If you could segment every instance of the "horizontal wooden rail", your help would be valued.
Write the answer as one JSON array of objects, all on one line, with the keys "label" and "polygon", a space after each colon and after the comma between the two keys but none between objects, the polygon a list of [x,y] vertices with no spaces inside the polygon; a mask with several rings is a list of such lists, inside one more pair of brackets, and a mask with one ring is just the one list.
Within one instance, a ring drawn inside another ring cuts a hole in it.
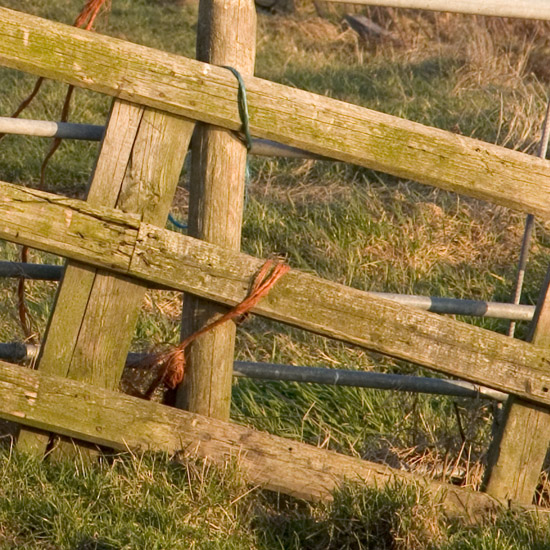
[{"label": "horizontal wooden rail", "polygon": [[234,457],[248,480],[265,488],[307,499],[330,499],[332,491],[345,480],[360,482],[372,487],[381,487],[395,480],[419,483],[430,491],[435,499],[441,503],[450,515],[461,515],[481,520],[485,513],[495,511],[500,503],[487,495],[432,481],[427,481],[382,465],[346,456],[237,425],[201,416],[68,379],[41,373],[0,361],[0,417],[32,427],[73,437],[120,450],[154,450],[208,458],[222,465]]},{"label": "horizontal wooden rail", "polygon": [[[550,162],[518,152],[300,90],[252,77],[245,77],[250,115],[250,127],[254,136],[296,147],[321,155],[360,165],[535,214],[550,220]],[[235,130],[241,127],[237,104],[237,81],[231,72],[225,69],[6,9],[0,7],[0,64],[150,106],[165,111]]]},{"label": "horizontal wooden rail", "polygon": [[[388,300],[292,269],[281,279],[266,298],[253,309],[254,313],[314,332],[421,365],[542,404],[550,404],[550,356],[548,350],[470,325],[394,303]],[[263,264],[262,260],[140,222],[136,216],[105,208],[92,208],[84,202],[0,182],[0,238],[41,249],[226,304],[233,305],[243,300],[255,275]]]},{"label": "horizontal wooden rail", "polygon": [[550,2],[546,0],[324,0],[333,3],[355,4],[417,9],[459,13],[465,14],[545,20],[550,20]]},{"label": "horizontal wooden rail", "polygon": [[0,238],[46,250],[62,256],[95,265],[121,269],[128,265],[134,252],[137,234],[141,225],[140,216],[126,213],[113,208],[93,207],[84,201],[77,201],[53,194],[0,182],[0,211],[2,215],[0,221]]}]

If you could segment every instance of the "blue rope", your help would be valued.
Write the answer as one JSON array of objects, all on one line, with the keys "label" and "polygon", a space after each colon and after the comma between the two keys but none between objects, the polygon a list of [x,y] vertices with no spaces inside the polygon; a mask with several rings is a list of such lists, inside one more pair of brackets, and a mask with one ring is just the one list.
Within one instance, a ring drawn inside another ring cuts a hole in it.
[{"label": "blue rope", "polygon": [[[232,72],[237,79],[238,83],[238,107],[242,125],[241,131],[244,135],[243,141],[248,152],[250,152],[252,145],[252,138],[250,133],[248,104],[247,99],[245,83],[239,71],[231,66],[223,66],[227,69]],[[248,195],[248,188],[250,180],[249,165],[247,160],[245,176],[245,202],[247,201]],[[188,225],[177,221],[170,213],[168,219],[175,227],[184,230],[188,229]]]},{"label": "blue rope", "polygon": [[186,230],[188,229],[188,225],[180,222],[173,217],[172,214],[169,214],[168,217],[169,222],[173,224],[176,228],[184,230]]}]

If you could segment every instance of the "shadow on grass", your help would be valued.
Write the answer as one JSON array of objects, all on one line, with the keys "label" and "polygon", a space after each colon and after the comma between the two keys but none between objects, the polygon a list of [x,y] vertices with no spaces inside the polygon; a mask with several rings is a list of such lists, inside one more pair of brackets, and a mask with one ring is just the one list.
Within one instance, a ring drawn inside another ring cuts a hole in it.
[{"label": "shadow on grass", "polygon": [[112,545],[111,543],[94,538],[86,537],[76,545],[74,550],[119,550],[123,547]]}]

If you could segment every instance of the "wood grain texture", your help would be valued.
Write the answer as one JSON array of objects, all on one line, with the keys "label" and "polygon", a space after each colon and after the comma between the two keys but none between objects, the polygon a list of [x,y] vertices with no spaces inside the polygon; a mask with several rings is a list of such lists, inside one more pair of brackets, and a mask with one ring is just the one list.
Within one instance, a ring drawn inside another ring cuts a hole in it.
[{"label": "wood grain texture", "polygon": [[[64,275],[57,291],[52,312],[50,316],[36,366],[44,373],[68,376],[75,354],[75,349],[80,338],[87,337],[82,331],[87,311],[87,305],[93,293],[98,270],[70,259],[65,266]],[[107,126],[88,192],[88,204],[113,208],[117,200],[145,108],[122,101],[115,100],[112,105]],[[51,434],[30,429],[22,429],[18,437],[17,446],[20,451],[41,455],[47,450]],[[58,448],[58,453],[64,453],[66,444],[61,443]],[[100,366],[100,373],[104,371],[115,362]],[[97,325],[103,325],[100,318]],[[92,375],[93,368],[86,375]],[[88,365],[81,365],[86,370]]]},{"label": "wood grain texture", "polygon": [[383,6],[401,8],[418,9],[478,15],[546,20],[550,20],[550,3],[546,0],[447,0],[324,0],[330,3],[338,3]]},{"label": "wood grain texture", "polygon": [[[484,490],[493,496],[504,499],[509,499],[529,505],[533,500],[550,442],[550,411],[512,396],[508,400],[504,409],[499,431],[491,443],[488,466],[484,482]],[[530,340],[533,344],[550,350],[550,268],[540,293],[535,316],[533,320]]]},{"label": "wood grain texture", "polygon": [[[368,293],[340,285],[293,269],[281,279],[266,298],[253,309],[254,313],[333,338],[408,361],[476,383],[516,395],[535,403],[550,404],[550,352],[545,348],[519,341],[461,322],[401,305]],[[134,254],[116,262],[110,257],[90,254],[89,263],[127,275],[186,292],[227,305],[234,305],[243,300],[263,261],[237,252],[150,225],[141,223],[139,234],[112,231],[120,241],[110,243],[109,249],[132,248]],[[33,247],[70,256],[85,257],[88,249],[95,249],[111,226],[118,228],[123,220],[134,221],[136,216],[109,209],[93,209],[81,201],[64,199],[63,207],[47,198],[57,196],[33,190],[33,195],[41,200],[28,203],[25,216],[24,242]],[[37,211],[46,219],[64,218],[71,206],[85,221],[86,232],[82,233],[81,248],[65,247],[66,235],[59,231],[55,240],[42,234],[43,225],[34,223],[33,212]],[[0,218],[0,238],[21,243],[14,226],[21,229],[21,219]],[[27,191],[10,184],[0,183],[0,212],[7,212],[11,197]],[[82,213],[86,208],[89,212],[86,216]]]},{"label": "wood grain texture", "polygon": [[[550,220],[550,163],[542,159],[328,98],[245,75],[253,135],[310,151],[325,156],[353,163],[534,214]],[[65,82],[233,130],[239,130],[241,123],[237,106],[237,86],[235,77],[225,69],[9,10],[0,8],[0,64]]]},{"label": "wood grain texture", "polygon": [[[75,349],[75,345],[79,338],[86,313],[86,306],[93,291],[97,270],[70,260],[66,265],[63,278],[57,292],[53,310],[49,320],[44,342],[38,361],[38,368],[47,373],[64,376],[68,374]],[[115,207],[130,159],[139,127],[144,114],[145,108],[120,101],[114,101],[107,127],[88,193],[87,203],[93,206]]]},{"label": "wood grain texture", "polygon": [[108,208],[95,208],[82,201],[78,201],[28,188],[2,183],[0,187],[0,230],[4,239],[46,250],[58,255],[108,268],[127,266],[133,253],[140,221],[139,216],[124,213]]},{"label": "wood grain texture", "polygon": [[486,515],[500,507],[499,502],[488,495],[440,483],[424,480],[386,466],[346,456],[237,425],[139,399],[84,383],[0,362],[0,417],[42,430],[46,430],[121,450],[154,450],[208,458],[222,465],[235,458],[250,482],[272,490],[307,499],[330,499],[332,490],[345,480],[360,482],[372,487],[381,487],[395,480],[419,483],[430,491],[436,503],[440,503],[450,516],[465,516],[475,521],[481,521]]},{"label": "wood grain texture", "polygon": [[[200,125],[193,139],[189,209],[189,235],[235,250],[240,250],[243,205],[244,201],[247,155],[246,145],[230,131],[207,125]],[[225,420],[229,420],[236,327],[233,323],[224,323],[191,344],[186,352],[186,374],[177,396],[177,405],[192,412]],[[256,9],[253,0],[200,0],[197,36],[197,59],[217,65],[235,67],[242,75],[253,74],[256,48]],[[222,306],[188,295],[184,299],[182,319],[182,338],[186,337],[228,311]]]},{"label": "wood grain texture", "polygon": [[[146,287],[138,281],[100,269],[94,269],[69,261],[56,297],[55,304],[38,361],[38,368],[44,372],[87,381],[96,385],[113,389],[117,387],[122,373]],[[194,124],[185,119],[121,101],[115,100],[86,201],[92,205],[112,207],[137,214],[144,220],[164,225],[175,190]],[[17,447],[28,452],[42,453],[46,450],[47,438],[21,432]],[[77,450],[73,443],[59,445],[59,453],[66,455]]]},{"label": "wood grain texture", "polygon": [[[471,325],[397,304],[370,294],[319,278],[293,269],[282,278],[266,297],[252,311],[263,316],[424,366],[542,403],[550,403],[550,368],[548,351]],[[187,237],[142,225],[130,270],[131,274],[233,306],[244,298],[263,261]]]}]

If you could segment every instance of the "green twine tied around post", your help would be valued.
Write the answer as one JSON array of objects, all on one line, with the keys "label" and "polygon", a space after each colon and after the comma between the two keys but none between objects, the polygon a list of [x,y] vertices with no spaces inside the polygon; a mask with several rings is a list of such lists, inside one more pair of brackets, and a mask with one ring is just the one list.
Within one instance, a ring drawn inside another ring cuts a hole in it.
[{"label": "green twine tied around post", "polygon": [[231,71],[237,79],[238,83],[238,109],[242,124],[242,132],[245,138],[243,141],[245,144],[248,152],[250,152],[252,145],[252,138],[250,133],[248,105],[247,101],[246,88],[242,77],[238,70],[230,66],[222,66]]},{"label": "green twine tied around post", "polygon": [[[238,109],[242,124],[241,130],[244,135],[243,141],[248,152],[250,152],[252,145],[252,139],[249,124],[249,116],[246,89],[244,81],[239,71],[231,66],[222,66],[232,72],[237,79],[238,83]],[[180,229],[187,229],[189,226],[178,221],[169,213],[168,219],[174,226]],[[246,172],[246,187],[248,187],[249,176],[248,163],[247,161]]]}]

